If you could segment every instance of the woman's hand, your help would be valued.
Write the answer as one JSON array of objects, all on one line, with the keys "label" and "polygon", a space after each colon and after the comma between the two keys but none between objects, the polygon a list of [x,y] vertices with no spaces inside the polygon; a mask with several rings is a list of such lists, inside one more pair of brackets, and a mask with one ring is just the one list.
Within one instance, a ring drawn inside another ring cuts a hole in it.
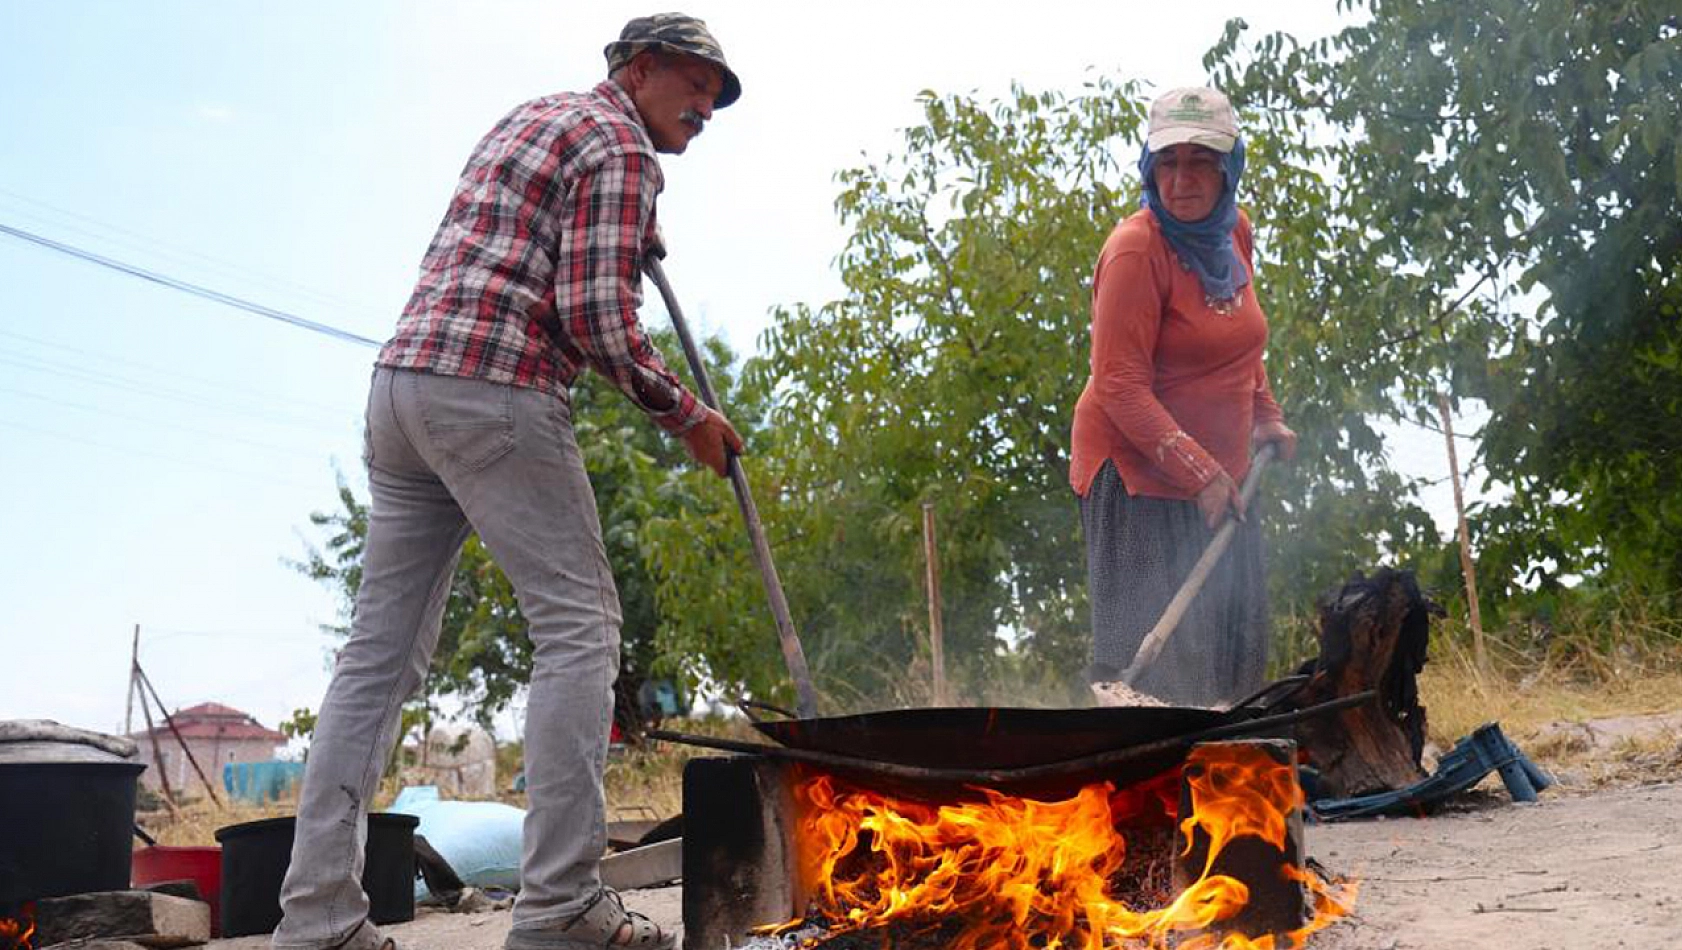
[{"label": "woman's hand", "polygon": [[1255,426],[1252,432],[1252,451],[1258,450],[1262,446],[1269,443],[1276,444],[1278,457],[1284,461],[1291,461],[1295,457],[1298,437],[1295,432],[1278,421],[1262,422]]},{"label": "woman's hand", "polygon": [[1197,494],[1196,502],[1209,528],[1213,529],[1217,527],[1229,509],[1233,511],[1238,521],[1244,518],[1244,504],[1237,485],[1223,469]]}]

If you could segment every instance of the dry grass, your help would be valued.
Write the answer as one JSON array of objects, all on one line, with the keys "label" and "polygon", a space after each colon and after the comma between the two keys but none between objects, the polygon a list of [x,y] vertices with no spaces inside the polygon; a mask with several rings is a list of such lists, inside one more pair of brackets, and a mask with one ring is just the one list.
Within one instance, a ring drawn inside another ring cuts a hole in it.
[{"label": "dry grass", "polygon": [[1450,666],[1439,663],[1428,666],[1420,678],[1423,705],[1428,709],[1431,739],[1441,744],[1450,743],[1486,722],[1499,721],[1509,735],[1531,735],[1554,723],[1669,712],[1682,708],[1682,674],[1671,672],[1639,673],[1607,681],[1587,683],[1554,676],[1512,678],[1500,674],[1482,673],[1470,665]]},{"label": "dry grass", "polygon": [[[610,757],[604,778],[610,820],[666,819],[682,811],[682,771],[684,763],[698,756],[727,754],[701,748],[662,742],[647,742],[640,748],[629,749]],[[661,727],[668,731],[728,738],[742,741],[767,741],[744,721],[714,718],[698,719],[668,719]]]},{"label": "dry grass", "polygon": [[[1430,740],[1444,750],[1485,722],[1495,722],[1530,756],[1573,787],[1596,787],[1682,778],[1682,739],[1677,726],[1682,705],[1682,652],[1670,647],[1622,647],[1608,655],[1575,650],[1555,651],[1531,658],[1506,649],[1497,639],[1489,642],[1486,663],[1477,665],[1460,636],[1435,639],[1433,657],[1420,677],[1421,700],[1428,710]],[[1592,727],[1597,721],[1634,719],[1616,729]]]},{"label": "dry grass", "polygon": [[[181,805],[174,817],[166,810],[143,813],[137,816],[137,824],[155,838],[160,845],[183,846],[215,846],[214,832],[221,827],[269,818],[293,815],[296,809],[296,800],[286,800],[258,805],[224,801],[224,807],[220,808],[208,799],[200,797]],[[137,838],[135,844],[140,847],[143,843]]]},{"label": "dry grass", "polygon": [[1621,614],[1592,625],[1574,617],[1573,629],[1542,641],[1509,646],[1510,636],[1491,634],[1486,639],[1486,658],[1481,665],[1474,659],[1467,630],[1456,620],[1445,621],[1433,632],[1430,660],[1420,677],[1421,691],[1429,711],[1432,739],[1449,742],[1487,721],[1500,721],[1509,734],[1531,734],[1551,723],[1666,712],[1682,709],[1682,645],[1669,630],[1651,631]]}]

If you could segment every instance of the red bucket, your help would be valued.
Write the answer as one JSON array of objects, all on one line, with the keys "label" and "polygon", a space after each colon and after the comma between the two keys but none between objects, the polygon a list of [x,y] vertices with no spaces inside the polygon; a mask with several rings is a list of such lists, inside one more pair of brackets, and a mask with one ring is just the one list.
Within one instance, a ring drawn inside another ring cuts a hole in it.
[{"label": "red bucket", "polygon": [[138,888],[169,881],[189,879],[195,882],[202,896],[209,906],[211,935],[216,937],[220,932],[221,852],[220,846],[172,846],[156,845],[135,850],[132,857],[132,885]]}]

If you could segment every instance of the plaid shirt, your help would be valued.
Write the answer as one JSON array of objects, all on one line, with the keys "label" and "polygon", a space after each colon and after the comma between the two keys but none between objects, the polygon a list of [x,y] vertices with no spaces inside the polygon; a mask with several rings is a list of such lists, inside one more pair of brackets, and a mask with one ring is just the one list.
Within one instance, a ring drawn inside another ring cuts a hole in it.
[{"label": "plaid shirt", "polygon": [[420,277],[392,338],[380,351],[377,364],[527,387],[563,396],[586,364],[608,378],[663,429],[679,434],[700,421],[706,410],[667,368],[639,323],[642,260],[659,242],[654,204],[665,182],[654,149],[628,95],[616,83],[605,81],[586,94],[557,94],[523,104],[504,117],[480,142],[465,167],[449,207],[422,262]]}]

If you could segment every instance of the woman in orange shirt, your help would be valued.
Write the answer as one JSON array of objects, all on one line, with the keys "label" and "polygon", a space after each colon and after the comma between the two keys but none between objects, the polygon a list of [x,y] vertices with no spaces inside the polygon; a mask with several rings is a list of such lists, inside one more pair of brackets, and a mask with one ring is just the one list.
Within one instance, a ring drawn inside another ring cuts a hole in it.
[{"label": "woman in orange shirt", "polygon": [[1070,480],[1081,501],[1093,622],[1093,662],[1088,674],[1099,703],[1124,702],[1130,692],[1116,682],[1229,511],[1242,520],[1233,543],[1157,659],[1132,684],[1139,690],[1171,704],[1207,706],[1234,701],[1263,683],[1268,645],[1266,586],[1258,525],[1244,519],[1238,485],[1247,474],[1253,449],[1273,441],[1284,459],[1294,455],[1296,440],[1270,390],[1262,359],[1267,337],[1266,320],[1253,291],[1252,228],[1234,200],[1245,160],[1231,103],[1214,88],[1173,89],[1153,102],[1141,168],[1144,207],[1115,226],[1099,256],[1094,279],[1090,377],[1075,409]]}]

